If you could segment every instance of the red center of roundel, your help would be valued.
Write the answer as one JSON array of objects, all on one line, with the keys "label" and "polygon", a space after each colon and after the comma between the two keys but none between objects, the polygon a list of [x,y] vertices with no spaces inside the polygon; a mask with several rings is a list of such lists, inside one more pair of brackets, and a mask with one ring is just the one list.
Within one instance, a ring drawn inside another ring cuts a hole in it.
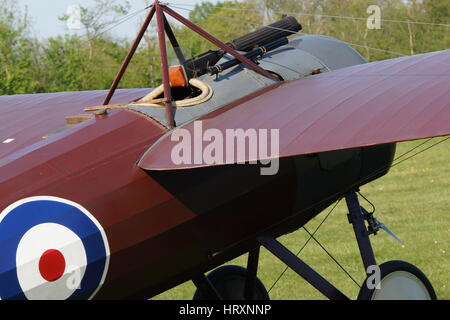
[{"label": "red center of roundel", "polygon": [[62,253],[55,249],[49,249],[43,253],[39,261],[39,270],[42,277],[46,280],[50,282],[58,280],[64,273],[66,265],[65,259]]}]

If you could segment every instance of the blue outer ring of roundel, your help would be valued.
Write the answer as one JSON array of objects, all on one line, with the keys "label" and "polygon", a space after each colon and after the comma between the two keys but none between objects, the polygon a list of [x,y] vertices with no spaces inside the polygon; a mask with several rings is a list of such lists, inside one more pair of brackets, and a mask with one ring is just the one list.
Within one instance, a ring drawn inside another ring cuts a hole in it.
[{"label": "blue outer ring of roundel", "polygon": [[20,240],[28,230],[37,225],[44,223],[55,223],[66,227],[74,232],[82,241],[85,250],[87,261],[86,269],[79,289],[76,289],[69,299],[89,299],[94,292],[99,288],[106,267],[107,259],[107,249],[101,232],[95,223],[83,212],[78,208],[66,203],[53,200],[37,200],[28,202],[22,204],[10,211],[3,219],[0,224],[0,246],[1,250],[0,259],[0,295],[1,299],[27,299],[21,288],[18,279],[16,269],[16,253]]}]

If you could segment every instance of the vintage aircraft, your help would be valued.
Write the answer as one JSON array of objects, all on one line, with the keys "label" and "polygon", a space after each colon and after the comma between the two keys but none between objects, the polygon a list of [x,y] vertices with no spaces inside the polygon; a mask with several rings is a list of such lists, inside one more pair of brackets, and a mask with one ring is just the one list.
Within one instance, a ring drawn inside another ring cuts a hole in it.
[{"label": "vintage aircraft", "polygon": [[[146,299],[191,279],[197,288],[194,299],[269,299],[268,293],[257,277],[259,249],[262,245],[331,300],[349,298],[276,240],[280,236],[298,229],[338,199],[345,197],[366,273],[376,262],[369,237],[385,226],[358,203],[357,188],[386,174],[394,160],[395,142],[450,135],[450,50],[369,63],[346,43],[324,36],[286,37],[302,28],[291,16],[225,44],[156,0],[103,103],[104,91],[20,95],[0,97],[0,299]],[[432,286],[421,270],[404,261],[390,261],[380,265],[381,277],[380,290],[363,283],[358,299],[437,299]],[[164,85],[155,89],[116,89],[153,16],[157,19]],[[191,59],[185,58],[166,19],[167,13],[219,47]],[[179,65],[168,67],[165,35],[178,53]],[[217,267],[248,252],[248,269],[232,266]],[[224,143],[231,131],[235,144]]]}]

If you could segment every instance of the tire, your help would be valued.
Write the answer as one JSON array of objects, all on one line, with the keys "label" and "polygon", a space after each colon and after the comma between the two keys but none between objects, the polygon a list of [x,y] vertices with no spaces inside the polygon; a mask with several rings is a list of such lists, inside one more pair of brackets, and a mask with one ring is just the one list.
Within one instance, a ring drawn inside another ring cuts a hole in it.
[{"label": "tire", "polygon": [[[214,270],[207,275],[208,279],[217,291],[223,300],[245,300],[244,293],[247,274],[247,269],[239,266],[228,265],[220,267]],[[262,282],[256,277],[254,295],[254,300],[270,300],[268,293]],[[197,289],[193,297],[193,300],[210,300],[211,298],[203,296],[201,292]]]},{"label": "tire", "polygon": [[358,296],[358,300],[437,300],[435,292],[429,280],[420,269],[407,262],[392,260],[379,265],[381,274],[380,277],[381,281],[380,285],[380,289],[369,289],[367,286],[367,277],[362,286]]}]

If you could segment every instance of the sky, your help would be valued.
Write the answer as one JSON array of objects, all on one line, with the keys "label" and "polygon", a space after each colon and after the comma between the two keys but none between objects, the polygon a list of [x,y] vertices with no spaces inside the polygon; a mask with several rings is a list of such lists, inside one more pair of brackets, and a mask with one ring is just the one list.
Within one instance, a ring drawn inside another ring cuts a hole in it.
[{"label": "sky", "polygon": [[[68,33],[77,33],[81,31],[71,30],[67,28],[66,23],[59,21],[58,17],[63,16],[67,11],[70,6],[77,5],[88,7],[94,4],[94,0],[16,0],[23,14],[27,6],[28,15],[32,23],[33,34],[39,38],[44,38],[51,37]],[[135,17],[114,28],[114,33],[121,37],[125,37],[134,38],[138,30],[140,22],[142,22],[145,16],[145,11]],[[143,9],[148,1],[142,0],[129,0],[131,7],[130,13]],[[173,4],[188,4],[192,5],[201,2],[200,0],[174,0]],[[189,11],[174,9],[187,18]],[[217,2],[215,0],[210,2]]]}]

